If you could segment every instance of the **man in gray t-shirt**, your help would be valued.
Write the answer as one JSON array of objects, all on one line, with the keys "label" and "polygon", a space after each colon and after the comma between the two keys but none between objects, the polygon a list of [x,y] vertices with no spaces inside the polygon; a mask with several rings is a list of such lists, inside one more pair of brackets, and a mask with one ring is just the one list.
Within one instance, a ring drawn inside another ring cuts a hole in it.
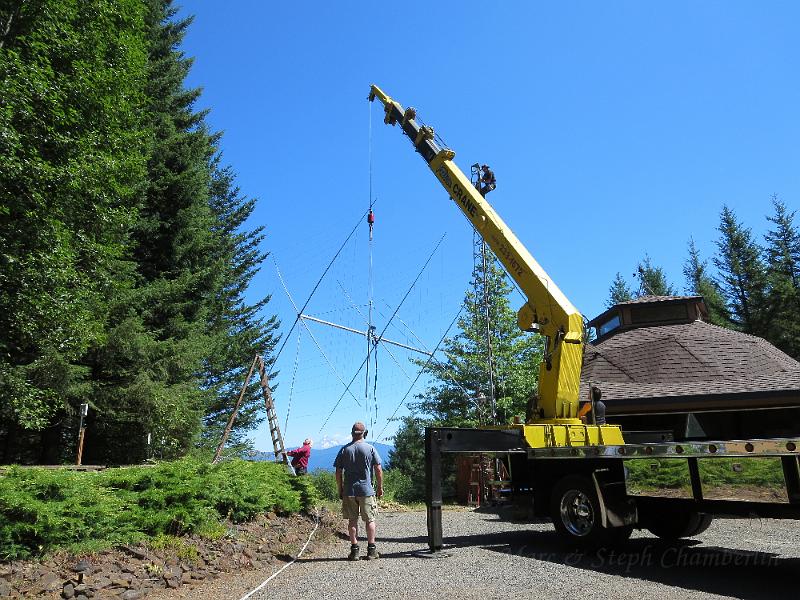
[{"label": "man in gray t-shirt", "polygon": [[[368,547],[366,558],[371,559],[379,558],[375,543],[376,526],[375,521],[377,506],[376,497],[383,496],[381,459],[376,449],[364,441],[367,431],[363,422],[355,422],[351,431],[353,441],[341,448],[335,460],[336,479],[342,504],[343,515],[348,521],[348,529],[351,545],[349,560],[359,560],[358,531],[358,523],[359,515],[364,521],[367,535]],[[372,473],[374,469],[376,489],[372,486]]]}]

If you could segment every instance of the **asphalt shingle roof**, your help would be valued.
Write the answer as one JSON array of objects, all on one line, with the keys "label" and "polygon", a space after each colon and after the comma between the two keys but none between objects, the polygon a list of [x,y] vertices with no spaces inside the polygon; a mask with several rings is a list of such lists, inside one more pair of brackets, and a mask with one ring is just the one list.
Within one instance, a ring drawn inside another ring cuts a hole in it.
[{"label": "asphalt shingle roof", "polygon": [[610,413],[621,414],[636,407],[644,411],[694,410],[764,406],[800,406],[800,363],[760,338],[699,321],[689,323],[637,328],[622,331],[600,342],[587,346],[582,375],[581,398],[587,397],[589,382],[600,387]]}]

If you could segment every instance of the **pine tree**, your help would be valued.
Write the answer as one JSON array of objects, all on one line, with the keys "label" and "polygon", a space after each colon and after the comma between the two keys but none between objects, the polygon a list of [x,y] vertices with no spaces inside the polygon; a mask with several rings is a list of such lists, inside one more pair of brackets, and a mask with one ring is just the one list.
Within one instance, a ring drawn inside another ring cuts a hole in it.
[{"label": "pine tree", "polygon": [[[247,288],[268,254],[259,249],[264,237],[263,226],[248,231],[245,224],[255,208],[255,200],[242,197],[231,168],[220,166],[220,157],[217,153],[210,165],[212,172],[211,207],[217,219],[215,231],[220,241],[219,249],[221,262],[225,265],[223,281],[214,298],[209,329],[211,337],[209,355],[205,362],[204,386],[213,392],[204,411],[203,444],[214,448],[237,399],[247,371],[255,354],[264,356],[269,369],[272,363],[270,356],[278,341],[277,330],[279,323],[276,317],[264,318],[263,313],[271,297],[267,296],[250,305],[244,297]],[[259,386],[253,385],[243,399],[228,443],[232,445],[241,443],[244,434],[258,425],[263,419],[263,399]]]},{"label": "pine tree", "polygon": [[672,296],[676,294],[674,287],[667,282],[666,275],[662,267],[653,265],[650,258],[647,254],[644,259],[638,263],[635,276],[639,279],[639,289],[636,297],[649,296]]},{"label": "pine tree", "polygon": [[691,237],[689,243],[689,256],[684,264],[683,271],[686,278],[686,293],[703,296],[708,312],[709,323],[725,327],[730,327],[730,321],[724,299],[718,285],[707,272],[706,261],[702,261],[694,241]]},{"label": "pine tree", "polygon": [[617,272],[614,280],[609,289],[609,297],[606,303],[606,308],[611,308],[616,305],[623,302],[627,302],[633,299],[632,291],[620,272]]},{"label": "pine tree", "polygon": [[[178,49],[191,19],[175,20],[176,11],[168,0],[149,0],[145,17],[149,40],[148,73],[145,88],[149,102],[144,116],[152,133],[146,183],[132,235],[131,259],[135,262],[137,277],[133,286],[117,296],[110,321],[111,333],[107,342],[93,352],[95,379],[92,396],[96,411],[89,425],[97,438],[89,453],[100,460],[141,459],[146,453],[165,458],[182,455],[199,438],[204,410],[214,393],[203,385],[202,368],[210,346],[209,324],[213,298],[223,284],[224,260],[218,249],[220,241],[213,228],[218,224],[210,205],[211,176],[209,164],[214,152],[214,138],[204,125],[204,113],[192,109],[200,91],[185,89],[184,82],[191,63]],[[145,444],[149,436],[152,443],[149,451]]]},{"label": "pine tree", "polygon": [[737,221],[734,212],[724,205],[721,215],[719,230],[722,237],[717,242],[718,256],[713,259],[719,275],[717,282],[726,299],[731,321],[736,328],[746,333],[763,337],[767,333],[764,324],[767,319],[765,311],[766,281],[766,270],[761,259],[761,250],[753,240],[751,230]]},{"label": "pine tree", "polygon": [[774,214],[766,218],[774,225],[765,236],[766,245],[765,254],[767,265],[767,305],[770,309],[766,334],[766,338],[782,350],[795,358],[800,360],[800,234],[794,224],[795,211],[790,212],[782,201],[773,195],[772,201]]},{"label": "pine tree", "polygon": [[429,417],[437,424],[455,426],[473,426],[491,423],[490,397],[484,297],[488,298],[492,345],[495,367],[495,391],[497,422],[509,422],[513,416],[523,416],[528,396],[535,392],[538,378],[538,365],[542,356],[540,340],[519,330],[514,312],[510,307],[508,296],[511,290],[506,274],[493,254],[487,249],[486,290],[484,295],[484,268],[479,263],[474,270],[471,285],[464,302],[464,314],[457,322],[461,332],[442,343],[447,362],[433,364],[428,368],[435,383],[412,408]]}]

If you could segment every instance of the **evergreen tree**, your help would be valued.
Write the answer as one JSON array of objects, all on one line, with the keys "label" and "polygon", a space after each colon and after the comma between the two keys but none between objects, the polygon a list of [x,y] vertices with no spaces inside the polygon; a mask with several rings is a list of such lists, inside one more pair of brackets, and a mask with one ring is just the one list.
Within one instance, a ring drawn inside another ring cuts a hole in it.
[{"label": "evergreen tree", "polygon": [[766,245],[765,254],[767,265],[767,305],[769,309],[769,317],[766,323],[766,335],[768,340],[796,359],[800,359],[800,234],[794,224],[795,211],[790,212],[782,201],[773,195],[772,201],[774,214],[766,218],[774,225],[765,236]]},{"label": "evergreen tree", "polygon": [[707,272],[706,261],[702,261],[694,241],[691,237],[689,243],[689,256],[684,264],[683,271],[686,278],[686,293],[694,295],[703,296],[708,312],[709,323],[725,327],[731,326],[724,298],[718,285]]},{"label": "evergreen tree", "polygon": [[460,332],[455,336],[444,341],[443,346],[447,362],[429,364],[429,371],[435,383],[411,408],[429,417],[437,424],[455,426],[473,426],[491,423],[488,355],[484,298],[488,298],[491,329],[491,341],[495,367],[494,375],[497,423],[507,423],[516,415],[524,416],[527,399],[537,389],[538,367],[542,354],[542,341],[519,330],[514,312],[510,307],[508,296],[511,290],[506,274],[494,255],[487,249],[485,288],[484,294],[484,269],[480,263],[474,271],[471,285],[464,302],[464,315],[458,321]]},{"label": "evergreen tree", "polygon": [[647,254],[644,259],[638,263],[635,276],[639,279],[639,289],[637,297],[648,296],[672,296],[676,294],[674,287],[667,282],[666,275],[662,267],[653,265],[650,258]]},{"label": "evergreen tree", "polygon": [[761,251],[752,238],[751,230],[737,221],[734,212],[724,205],[721,215],[719,229],[722,238],[717,241],[718,256],[714,258],[714,263],[718,270],[719,276],[717,282],[726,299],[731,321],[736,328],[746,333],[764,337],[766,331],[764,326],[765,320],[766,270],[761,259]]},{"label": "evergreen tree", "polygon": [[88,349],[109,339],[106,323],[112,299],[131,282],[132,270],[126,259],[129,231],[134,219],[145,171],[147,127],[142,123],[146,61],[146,44],[141,3],[134,0],[96,0],[88,12],[83,4],[65,0],[6,1],[0,8],[0,301],[0,437],[0,458],[6,461],[58,461],[66,428],[84,397],[92,367],[83,360]]},{"label": "evergreen tree", "polygon": [[[221,262],[226,265],[223,281],[214,298],[209,329],[211,337],[210,350],[205,363],[204,386],[213,392],[205,409],[204,420],[203,443],[214,448],[240,392],[248,368],[256,353],[264,356],[268,369],[272,363],[270,356],[278,341],[277,330],[279,323],[276,317],[264,318],[262,314],[271,296],[267,296],[250,305],[244,299],[245,291],[268,254],[259,249],[264,237],[263,226],[248,231],[245,226],[255,207],[255,200],[243,198],[230,168],[220,166],[220,156],[216,155],[211,163],[212,174],[211,207],[218,220],[214,230],[221,242],[219,248]],[[263,419],[263,399],[259,385],[253,385],[243,399],[229,441],[230,445],[240,443],[244,434],[258,425]]]},{"label": "evergreen tree", "polygon": [[606,307],[611,308],[616,305],[623,302],[627,302],[633,299],[632,291],[623,277],[620,272],[617,272],[614,280],[609,289],[609,298],[606,302]]},{"label": "evergreen tree", "polygon": [[397,469],[409,477],[412,485],[409,495],[420,499],[424,498],[424,491],[425,481],[421,474],[425,473],[425,442],[424,429],[427,423],[422,419],[411,414],[402,418],[401,425],[394,437],[394,448],[390,450],[388,459],[392,469]]}]

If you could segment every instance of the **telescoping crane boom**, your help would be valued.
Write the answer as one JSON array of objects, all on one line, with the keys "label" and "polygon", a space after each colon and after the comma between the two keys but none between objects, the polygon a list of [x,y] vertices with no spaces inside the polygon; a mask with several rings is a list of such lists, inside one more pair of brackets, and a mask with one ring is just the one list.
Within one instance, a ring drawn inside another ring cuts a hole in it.
[{"label": "telescoping crane boom", "polygon": [[372,84],[368,100],[379,99],[384,106],[386,125],[398,124],[453,200],[494,252],[528,300],[518,312],[518,323],[521,329],[542,334],[547,339],[544,359],[540,367],[538,410],[531,424],[525,425],[525,438],[532,447],[622,443],[621,431],[615,426],[586,426],[578,417],[578,399],[583,349],[583,319],[581,315],[467,177],[453,161],[455,152],[437,145],[432,127],[419,125],[416,120],[416,111],[412,108],[405,109],[377,86]]}]

